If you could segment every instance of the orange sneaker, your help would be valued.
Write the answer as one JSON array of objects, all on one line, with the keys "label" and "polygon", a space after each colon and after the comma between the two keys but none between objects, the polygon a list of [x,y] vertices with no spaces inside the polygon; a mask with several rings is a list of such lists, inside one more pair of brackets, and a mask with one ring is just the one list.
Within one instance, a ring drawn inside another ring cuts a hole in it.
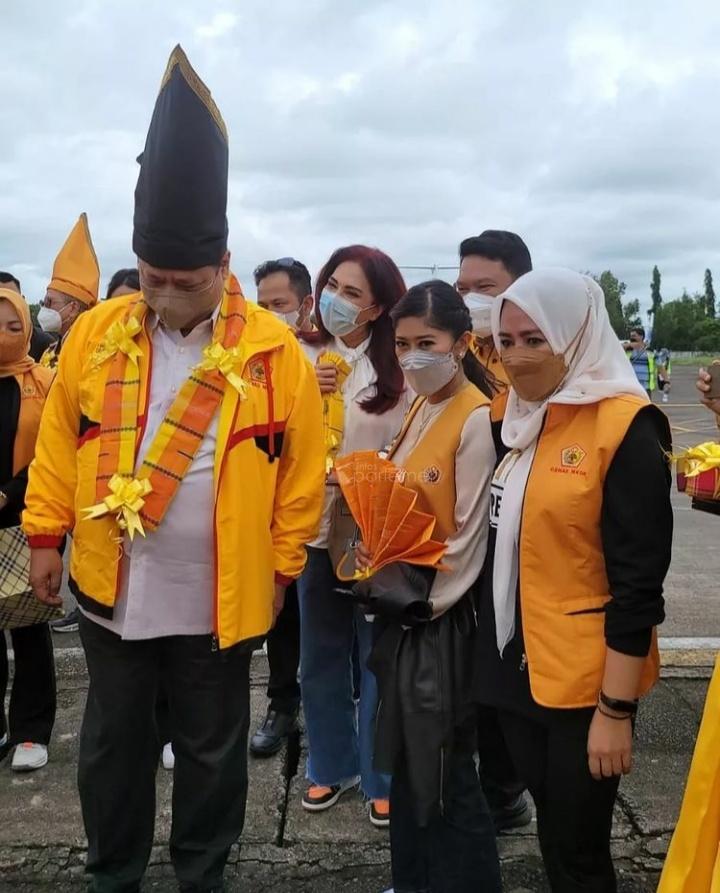
[{"label": "orange sneaker", "polygon": [[343,784],[330,786],[312,785],[308,788],[302,799],[302,805],[304,809],[314,812],[322,811],[330,808],[335,805],[343,794],[357,785],[357,779],[353,779]]},{"label": "orange sneaker", "polygon": [[381,828],[388,828],[390,824],[390,804],[388,799],[376,799],[370,801],[370,810],[369,814],[371,823],[376,827]]}]

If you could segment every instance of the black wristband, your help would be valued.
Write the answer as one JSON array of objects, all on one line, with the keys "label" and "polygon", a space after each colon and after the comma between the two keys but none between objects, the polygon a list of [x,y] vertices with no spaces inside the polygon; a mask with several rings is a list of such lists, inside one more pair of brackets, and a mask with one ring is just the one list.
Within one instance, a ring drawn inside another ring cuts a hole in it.
[{"label": "black wristband", "polygon": [[615,721],[626,721],[634,719],[632,714],[626,714],[622,716],[617,716],[602,709],[602,707],[599,703],[596,710],[602,715]]},{"label": "black wristband", "polygon": [[637,713],[639,704],[638,700],[631,701],[619,699],[609,698],[601,689],[599,696],[599,702],[610,710],[627,713],[634,717]]}]

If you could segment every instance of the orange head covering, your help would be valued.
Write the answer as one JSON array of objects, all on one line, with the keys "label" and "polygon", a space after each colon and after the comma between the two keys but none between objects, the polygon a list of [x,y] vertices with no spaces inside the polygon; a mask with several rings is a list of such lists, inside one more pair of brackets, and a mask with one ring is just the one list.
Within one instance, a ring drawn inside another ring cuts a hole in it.
[{"label": "orange head covering", "polygon": [[98,300],[100,270],[88,227],[87,215],[83,212],[72,230],[55,261],[51,281],[48,286],[79,301],[88,306],[94,306]]},{"label": "orange head covering", "polygon": [[29,309],[22,295],[11,289],[0,288],[0,301],[8,301],[16,311],[23,327],[22,333],[26,340],[26,349],[24,357],[12,362],[0,363],[0,377],[16,377],[20,391],[20,407],[13,449],[13,476],[32,462],[44,402],[54,377],[54,372],[35,363],[28,353],[32,332],[32,324]]},{"label": "orange head covering", "polygon": [[24,356],[13,362],[3,363],[0,359],[0,377],[18,376],[30,370],[35,364],[33,360],[28,354],[32,332],[32,323],[29,309],[24,297],[14,290],[7,288],[0,288],[0,301],[7,301],[15,310],[22,324],[22,333],[25,339],[26,349]]}]

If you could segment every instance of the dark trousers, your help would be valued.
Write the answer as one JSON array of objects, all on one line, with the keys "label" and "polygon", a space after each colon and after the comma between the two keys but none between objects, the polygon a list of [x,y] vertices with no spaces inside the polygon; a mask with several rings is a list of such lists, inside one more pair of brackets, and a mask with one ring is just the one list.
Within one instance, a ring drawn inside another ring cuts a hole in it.
[{"label": "dark trousers", "polygon": [[300,659],[300,620],[297,587],[293,582],[287,589],[284,606],[273,629],[267,634],[267,650],[270,674],[267,695],[270,701],[270,709],[281,713],[292,714],[297,712],[300,702],[300,685],[298,679],[298,674]]},{"label": "dark trousers", "polygon": [[48,624],[42,623],[9,631],[14,652],[15,661],[14,676],[9,708],[9,728],[5,715],[4,706],[9,674],[6,635],[0,629],[0,738],[9,730],[9,745],[27,742],[48,745],[54,724],[56,711],[56,679],[52,640]]},{"label": "dark trousers", "polygon": [[535,721],[519,714],[501,712],[501,723],[514,761],[536,804],[539,842],[552,893],[615,893],[617,887],[610,851],[610,844],[613,810],[619,783],[618,777],[595,781],[588,770],[587,737],[594,710],[546,711],[544,720]]},{"label": "dark trousers", "polygon": [[524,791],[526,786],[519,778],[511,757],[500,723],[498,712],[496,708],[485,705],[478,707],[478,748],[481,784],[492,813],[499,813],[513,805]]},{"label": "dark trousers", "polygon": [[456,729],[453,747],[445,756],[446,779],[443,791],[443,812],[432,819],[428,827],[419,827],[416,823],[411,791],[404,759],[400,760],[392,777],[390,798],[391,822],[390,830],[393,890],[397,893],[498,893],[502,888],[494,825],[480,782],[474,759],[476,735],[474,715]]},{"label": "dark trousers", "polygon": [[240,646],[224,651],[211,651],[211,636],[180,636],[127,642],[81,615],[80,632],[87,661],[90,684],[81,733],[78,778],[83,817],[88,840],[87,872],[92,876],[90,890],[103,893],[136,893],[151,853],[155,819],[155,782],[160,746],[156,721],[156,697],[161,684],[167,693],[175,759],[170,853],[181,890],[195,893],[220,887],[229,851],[243,829],[247,790],[247,742],[249,719],[249,649]]}]

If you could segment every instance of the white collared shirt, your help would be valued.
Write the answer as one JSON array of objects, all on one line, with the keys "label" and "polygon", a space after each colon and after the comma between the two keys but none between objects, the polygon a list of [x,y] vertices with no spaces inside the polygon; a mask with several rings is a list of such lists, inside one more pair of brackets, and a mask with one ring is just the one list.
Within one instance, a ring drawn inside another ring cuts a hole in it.
[{"label": "white collared shirt", "polygon": [[[112,621],[85,612],[87,617],[127,640],[138,640],[174,635],[210,635],[213,627],[214,557],[213,525],[214,503],[214,461],[217,439],[219,411],[218,410],[159,528],[144,537],[137,535],[132,543],[125,537],[121,574],[121,585]],[[140,467],[169,409],[193,367],[201,361],[203,350],[210,342],[219,311],[219,306],[212,318],[200,324],[185,337],[178,331],[168,330],[155,319],[151,322],[152,352],[152,370],[146,427],[139,451],[136,470]]]},{"label": "white collared shirt", "polygon": [[[370,337],[355,348],[350,348],[338,337],[324,349],[338,352],[352,369],[342,387],[344,402],[344,421],[343,440],[338,456],[361,450],[379,451],[388,447],[400,429],[404,418],[414,399],[414,393],[406,387],[395,406],[381,415],[364,412],[361,404],[376,395],[377,374],[367,353],[370,342]],[[325,489],[325,501],[318,536],[310,545],[316,548],[327,548],[335,504],[340,492],[339,486],[329,485]]]}]

